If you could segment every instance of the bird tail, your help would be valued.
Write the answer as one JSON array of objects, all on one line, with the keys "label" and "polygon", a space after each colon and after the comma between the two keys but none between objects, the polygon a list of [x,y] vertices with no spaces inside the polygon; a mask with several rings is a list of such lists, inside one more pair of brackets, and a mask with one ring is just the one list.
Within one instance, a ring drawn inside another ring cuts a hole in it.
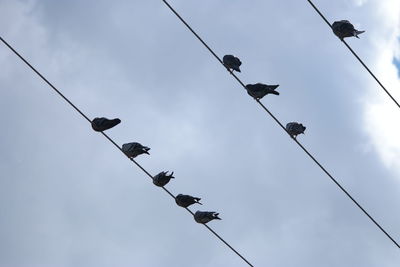
[{"label": "bird tail", "polygon": [[366,31],[361,31],[355,30],[354,35],[356,38],[359,38],[358,35],[363,33]]},{"label": "bird tail", "polygon": [[222,220],[222,219],[218,217],[219,213],[215,213],[214,215],[214,219]]},{"label": "bird tail", "polygon": [[121,120],[117,118],[115,119],[110,120],[109,126],[113,127],[119,124],[120,122],[121,124]]},{"label": "bird tail", "polygon": [[165,175],[171,179],[172,179],[176,178],[173,176],[174,172],[172,171],[170,175]]},{"label": "bird tail", "polygon": [[270,85],[271,89],[275,90],[276,89],[280,86],[278,85],[271,85],[271,87]]},{"label": "bird tail", "polygon": [[121,123],[121,120],[117,118],[115,119],[103,121],[105,122],[103,123],[102,127],[105,127],[105,129],[109,129],[114,127],[120,123]]},{"label": "bird tail", "polygon": [[275,95],[279,95],[280,93],[276,91],[271,91],[270,93]]}]

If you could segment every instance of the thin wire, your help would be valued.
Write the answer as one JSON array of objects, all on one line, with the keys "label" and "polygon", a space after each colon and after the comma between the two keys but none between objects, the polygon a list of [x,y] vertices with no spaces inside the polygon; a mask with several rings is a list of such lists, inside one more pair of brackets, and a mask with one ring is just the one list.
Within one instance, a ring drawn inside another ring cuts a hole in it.
[{"label": "thin wire", "polygon": [[[283,124],[276,118],[272,112],[268,110],[265,106],[260,100],[256,99],[256,101],[273,119],[297,144],[301,148],[317,165],[350,199],[387,237],[399,248],[400,248],[399,244],[395,241],[373,217],[353,198],[348,191],[344,189],[344,188],[326,169],[299,141],[291,136],[287,131]],[[174,9],[166,0],[162,0],[168,7],[183,23],[200,41],[225,68],[225,66],[221,60],[216,54],[188,24]],[[233,72],[229,71],[230,74],[246,89],[245,85]]]},{"label": "thin wire", "polygon": [[[396,100],[389,92],[376,76],[374,74],[367,66],[363,61],[344,39],[341,39],[341,40],[350,51],[362,65],[375,80],[380,86],[384,91],[392,100],[397,106],[399,109],[400,107],[400,105]],[[332,26],[330,23],[326,18],[314,4],[311,0],[307,0],[309,3],[314,9],[321,17],[332,30]]]},{"label": "thin wire", "polygon": [[[81,115],[91,124],[91,120],[75,105],[66,97],[51,83],[35,68],[23,57],[7,42],[0,36],[0,40],[13,52],[41,78],[56,92]],[[205,224],[203,224],[207,229],[219,239],[228,247],[247,263],[248,265],[253,267],[253,265],[237,251],[226,241],[210,227]],[[138,162],[131,158],[129,158],[132,162],[144,172],[149,178],[153,180],[153,176],[142,166]],[[107,139],[119,150],[126,156],[121,147],[111,138],[103,132],[100,133]],[[175,200],[175,196],[165,187],[161,187],[163,190]],[[188,208],[184,208],[192,215],[195,214]]]},{"label": "thin wire", "polygon": [[39,72],[26,60],[10,45],[0,36],[0,40],[11,50],[26,64],[39,76],[54,90],[66,101],[78,112],[89,122],[91,122],[91,120],[78,108],[68,99],[52,84]]}]

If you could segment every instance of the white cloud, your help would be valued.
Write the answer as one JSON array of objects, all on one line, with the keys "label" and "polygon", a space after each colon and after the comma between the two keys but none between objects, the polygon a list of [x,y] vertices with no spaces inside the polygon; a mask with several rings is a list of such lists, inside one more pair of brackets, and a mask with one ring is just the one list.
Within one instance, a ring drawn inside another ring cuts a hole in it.
[{"label": "white cloud", "polygon": [[[365,101],[365,128],[369,135],[373,145],[387,167],[395,167],[400,173],[400,126],[399,121],[400,115],[400,111],[394,103],[388,97],[384,92],[377,93],[380,87],[374,80],[370,79],[370,85],[369,83],[370,92]],[[394,1],[377,1],[378,8],[377,13],[382,22],[379,26],[383,28],[377,30],[372,38],[374,41],[374,49],[373,53],[376,54],[375,62],[371,68],[376,71],[377,76],[388,90],[399,103],[400,101],[400,82],[397,69],[393,64],[393,58],[398,55],[399,40],[400,34],[399,30],[400,18],[399,12],[400,8],[400,1],[392,0]]]}]

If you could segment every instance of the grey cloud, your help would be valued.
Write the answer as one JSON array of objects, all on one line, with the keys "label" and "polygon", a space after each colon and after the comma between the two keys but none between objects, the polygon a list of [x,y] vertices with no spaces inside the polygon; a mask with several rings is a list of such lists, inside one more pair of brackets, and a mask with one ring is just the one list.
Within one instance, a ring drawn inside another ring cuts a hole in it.
[{"label": "grey cloud", "polygon": [[[164,170],[173,170],[176,177],[167,187],[176,194],[183,193],[201,197],[204,210],[218,210],[224,220],[209,222],[212,227],[257,266],[397,266],[400,258],[396,249],[289,139],[183,26],[160,1],[120,1],[110,5],[108,1],[0,1],[1,33],[69,97],[90,116],[120,117],[123,122],[108,133],[119,143],[138,142],[151,147],[151,156],[138,158],[139,162],[154,175]],[[7,129],[1,132],[0,225],[0,266],[243,266],[243,262],[190,216],[97,133],[3,46],[0,50],[1,66],[7,66],[0,75],[0,106]],[[266,96],[263,101],[283,122],[300,121],[308,128],[301,140],[364,206],[398,239],[400,218],[397,211],[400,187],[396,174],[385,168],[373,150],[361,150],[370,141],[362,130],[362,105],[356,100],[371,82],[363,70],[304,1],[255,1],[251,4],[243,1],[170,1],[215,50],[221,57],[231,52],[243,61],[240,77],[247,83],[280,84],[280,97]],[[332,20],[346,18],[362,23],[367,32],[363,39],[351,43],[367,60],[380,24],[373,14],[377,1],[362,9],[349,8],[344,0],[337,3],[319,3]]]}]

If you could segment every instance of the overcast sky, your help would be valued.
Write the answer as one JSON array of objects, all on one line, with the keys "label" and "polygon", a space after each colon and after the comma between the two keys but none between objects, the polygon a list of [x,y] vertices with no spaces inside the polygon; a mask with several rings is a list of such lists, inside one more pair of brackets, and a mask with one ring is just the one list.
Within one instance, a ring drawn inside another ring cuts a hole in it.
[{"label": "overcast sky", "polygon": [[[176,177],[166,187],[175,194],[182,193],[201,197],[204,205],[192,208],[219,212],[222,219],[208,224],[256,266],[353,267],[399,267],[400,251],[324,174],[250,97],[168,9],[160,0],[125,1],[87,0],[0,0],[0,35],[10,43],[91,118],[98,116],[119,117],[123,123],[107,132],[118,144],[137,141],[151,148],[150,155],[141,156],[136,160],[154,175],[161,171],[175,171]],[[0,106],[2,126],[0,144],[0,267],[7,267],[210,266],[244,266],[244,262],[192,218],[103,137],[91,129],[89,124],[1,43],[0,48]],[[261,100],[283,123],[301,121],[308,129],[298,138],[396,240],[400,241],[400,112],[305,0],[171,0],[170,2],[219,55],[234,54],[242,59],[242,73],[237,75],[246,83],[280,84],[280,96],[271,95]],[[400,0],[314,0],[330,21],[347,19],[365,33],[348,41],[396,98],[400,100],[400,81],[395,63],[400,57]]]}]

